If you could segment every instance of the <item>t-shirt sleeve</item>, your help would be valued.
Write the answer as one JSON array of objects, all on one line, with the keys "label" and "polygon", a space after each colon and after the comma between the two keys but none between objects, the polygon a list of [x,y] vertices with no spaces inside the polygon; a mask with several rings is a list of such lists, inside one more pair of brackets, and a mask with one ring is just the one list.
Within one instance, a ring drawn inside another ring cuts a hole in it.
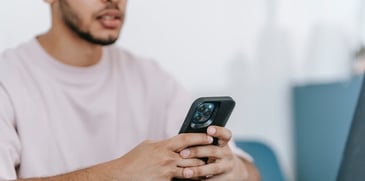
[{"label": "t-shirt sleeve", "polygon": [[[170,137],[175,136],[178,132],[193,101],[193,99],[190,95],[185,89],[183,89],[185,88],[175,81],[172,81],[171,84],[172,84],[171,93],[169,93],[170,96],[167,110],[168,110],[167,120],[168,124],[166,132],[168,137]],[[235,139],[233,137],[232,139],[229,143],[229,145],[232,151],[239,156],[244,159],[251,162],[253,161],[253,159],[249,154],[237,147],[233,140]]]},{"label": "t-shirt sleeve", "polygon": [[16,168],[19,164],[20,152],[20,141],[16,130],[15,123],[15,119],[13,107],[10,99],[4,87],[0,83],[0,180],[8,180],[17,179]]}]

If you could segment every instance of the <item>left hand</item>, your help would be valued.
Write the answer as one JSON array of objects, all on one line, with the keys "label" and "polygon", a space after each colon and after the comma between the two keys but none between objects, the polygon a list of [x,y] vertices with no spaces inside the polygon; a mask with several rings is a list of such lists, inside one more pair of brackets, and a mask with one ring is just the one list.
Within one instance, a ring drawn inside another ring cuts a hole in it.
[{"label": "left hand", "polygon": [[214,126],[210,126],[207,130],[207,134],[213,137],[218,138],[218,145],[211,145],[199,146],[187,148],[180,152],[181,157],[186,159],[193,158],[201,158],[208,157],[209,159],[208,164],[202,166],[190,167],[185,168],[183,172],[186,179],[187,178],[194,179],[198,180],[203,178],[214,181],[219,181],[226,180],[224,181],[244,180],[248,180],[248,170],[245,162],[240,158],[233,153],[229,147],[228,144],[232,137],[231,131],[226,128],[222,127]]}]

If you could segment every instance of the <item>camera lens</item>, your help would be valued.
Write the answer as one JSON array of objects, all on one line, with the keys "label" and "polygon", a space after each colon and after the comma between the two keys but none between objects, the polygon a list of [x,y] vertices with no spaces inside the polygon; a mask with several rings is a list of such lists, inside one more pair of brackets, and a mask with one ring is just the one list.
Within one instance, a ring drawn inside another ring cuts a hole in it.
[{"label": "camera lens", "polygon": [[194,116],[193,120],[196,122],[200,122],[202,118],[202,116],[198,113],[197,112]]},{"label": "camera lens", "polygon": [[199,112],[202,112],[206,109],[204,104],[203,104],[199,106],[198,109]]},{"label": "camera lens", "polygon": [[207,117],[211,115],[211,111],[205,111],[204,114],[205,117]]}]

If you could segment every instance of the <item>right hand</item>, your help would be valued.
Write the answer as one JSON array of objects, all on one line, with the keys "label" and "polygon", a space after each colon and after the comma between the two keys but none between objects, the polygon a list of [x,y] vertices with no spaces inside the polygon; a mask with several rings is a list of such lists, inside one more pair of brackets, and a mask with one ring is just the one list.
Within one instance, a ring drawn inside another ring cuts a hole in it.
[{"label": "right hand", "polygon": [[117,180],[122,179],[143,181],[144,180],[149,181],[154,180],[165,181],[169,181],[173,178],[186,178],[183,171],[185,167],[200,166],[206,164],[202,160],[194,158],[190,159],[184,159],[180,156],[179,152],[186,148],[197,145],[207,145],[212,144],[213,140],[212,136],[207,136],[207,134],[198,134],[195,133],[191,134],[180,134],[169,139],[161,141],[144,141],[129,152],[120,158],[111,162],[107,168],[109,169],[108,176]]}]

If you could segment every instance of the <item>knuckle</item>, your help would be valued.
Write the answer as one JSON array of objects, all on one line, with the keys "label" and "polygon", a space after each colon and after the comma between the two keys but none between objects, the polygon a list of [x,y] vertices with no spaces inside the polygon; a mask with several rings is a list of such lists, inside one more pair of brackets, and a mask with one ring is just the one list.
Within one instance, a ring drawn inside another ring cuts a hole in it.
[{"label": "knuckle", "polygon": [[171,164],[176,164],[174,163],[178,162],[178,160],[179,156],[174,153],[170,152],[168,153],[170,154],[165,154],[164,158],[165,156],[165,162]]},{"label": "knuckle", "polygon": [[193,170],[194,176],[195,177],[205,176],[205,175],[202,169],[197,168]]},{"label": "knuckle", "polygon": [[227,138],[230,140],[232,137],[232,131],[228,129],[227,130]]},{"label": "knuckle", "polygon": [[232,159],[234,158],[234,154],[231,149],[227,146],[225,147],[223,152],[225,153],[223,154],[224,156],[229,158]]},{"label": "knuckle", "polygon": [[182,134],[180,137],[180,138],[182,142],[186,142],[190,140],[190,138],[188,134]]},{"label": "knuckle", "polygon": [[219,149],[218,149],[214,147],[210,147],[210,149],[208,149],[208,154],[212,156],[216,156],[220,154],[220,153]]}]

